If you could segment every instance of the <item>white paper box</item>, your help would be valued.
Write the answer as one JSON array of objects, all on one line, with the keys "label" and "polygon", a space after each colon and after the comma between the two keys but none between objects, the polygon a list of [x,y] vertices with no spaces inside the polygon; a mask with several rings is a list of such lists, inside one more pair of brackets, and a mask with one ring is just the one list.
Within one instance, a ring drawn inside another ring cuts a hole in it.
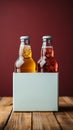
[{"label": "white paper box", "polygon": [[13,111],[58,111],[58,73],[13,73]]}]

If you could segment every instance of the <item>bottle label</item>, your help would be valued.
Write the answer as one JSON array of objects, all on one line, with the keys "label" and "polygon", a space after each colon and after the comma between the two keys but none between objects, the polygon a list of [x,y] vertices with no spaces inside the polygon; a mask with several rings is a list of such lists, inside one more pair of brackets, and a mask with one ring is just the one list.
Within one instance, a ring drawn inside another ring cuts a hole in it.
[{"label": "bottle label", "polygon": [[24,45],[21,44],[19,50],[19,56],[22,56]]},{"label": "bottle label", "polygon": [[19,58],[16,62],[16,66],[17,68],[21,67],[21,66],[24,62],[24,58],[23,57],[19,57]]},{"label": "bottle label", "polygon": [[40,63],[40,66],[41,68],[45,65],[46,61],[46,57],[43,57]]}]

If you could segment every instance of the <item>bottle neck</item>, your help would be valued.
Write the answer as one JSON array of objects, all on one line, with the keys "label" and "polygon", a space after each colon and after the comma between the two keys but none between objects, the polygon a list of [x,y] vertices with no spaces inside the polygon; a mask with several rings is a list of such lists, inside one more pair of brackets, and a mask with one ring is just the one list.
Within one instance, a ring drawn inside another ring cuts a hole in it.
[{"label": "bottle neck", "polygon": [[30,39],[24,39],[24,46],[22,55],[24,58],[25,59],[31,58],[32,57],[32,53],[30,43]]},{"label": "bottle neck", "polygon": [[24,46],[24,41],[21,41],[19,51],[19,57],[23,56],[22,55],[23,50]]},{"label": "bottle neck", "polygon": [[53,57],[54,57],[54,50],[52,45],[52,41],[48,39],[43,39],[43,42],[41,52],[41,56],[43,57],[44,56],[48,58]]},{"label": "bottle neck", "polygon": [[19,51],[19,57],[22,57],[26,59],[27,58],[31,58],[32,57],[32,53],[30,44],[30,40],[28,39],[23,39],[25,40],[21,40]]},{"label": "bottle neck", "polygon": [[31,46],[29,45],[24,45],[23,51],[22,55],[24,58],[25,59],[31,58],[32,56]]},{"label": "bottle neck", "polygon": [[46,48],[44,47],[48,48],[52,48],[52,40],[50,39],[43,39],[43,41],[42,48]]},{"label": "bottle neck", "polygon": [[30,45],[30,39],[24,39],[24,45]]}]

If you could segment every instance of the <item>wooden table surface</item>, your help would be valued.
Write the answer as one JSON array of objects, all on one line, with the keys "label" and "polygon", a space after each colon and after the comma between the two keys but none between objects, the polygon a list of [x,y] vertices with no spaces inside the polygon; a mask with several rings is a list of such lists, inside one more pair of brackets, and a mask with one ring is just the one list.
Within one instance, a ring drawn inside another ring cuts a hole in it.
[{"label": "wooden table surface", "polygon": [[73,97],[68,97],[64,96],[66,97],[59,97],[59,111],[57,112],[13,112],[12,97],[0,97],[0,130],[73,130]]}]

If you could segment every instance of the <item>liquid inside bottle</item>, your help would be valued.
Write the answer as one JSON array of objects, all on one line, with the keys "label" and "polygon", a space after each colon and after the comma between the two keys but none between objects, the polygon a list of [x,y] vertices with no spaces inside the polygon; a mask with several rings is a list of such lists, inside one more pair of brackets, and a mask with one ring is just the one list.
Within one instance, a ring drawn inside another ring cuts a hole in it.
[{"label": "liquid inside bottle", "polygon": [[55,58],[54,54],[54,50],[52,44],[52,36],[43,36],[43,42],[41,50],[41,57],[38,62],[37,64],[38,66],[38,72],[58,72],[58,64]]},{"label": "liquid inside bottle", "polygon": [[19,50],[19,57],[15,64],[16,68],[16,72],[23,72],[21,73],[26,72],[36,72],[36,64],[32,57],[32,50],[31,49],[29,36],[23,36],[20,38],[21,42]]}]

